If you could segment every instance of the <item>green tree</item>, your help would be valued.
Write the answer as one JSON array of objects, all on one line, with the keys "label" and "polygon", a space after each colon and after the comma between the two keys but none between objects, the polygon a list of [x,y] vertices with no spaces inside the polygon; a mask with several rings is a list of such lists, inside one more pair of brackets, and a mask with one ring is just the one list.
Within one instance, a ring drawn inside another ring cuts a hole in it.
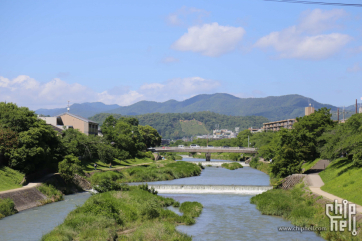
[{"label": "green tree", "polygon": [[247,130],[244,130],[240,132],[239,133],[237,137],[238,142],[240,146],[247,147],[248,147],[248,136],[250,139],[251,134],[250,130],[246,129]]},{"label": "green tree", "polygon": [[81,174],[82,172],[81,165],[80,167],[81,163],[78,158],[77,158],[73,154],[65,156],[64,160],[60,162],[58,166],[59,172],[63,179],[67,182],[71,182],[75,174]]},{"label": "green tree", "polygon": [[156,129],[148,125],[144,126],[140,126],[140,124],[138,127],[139,131],[143,138],[144,144],[145,142],[146,147],[153,147],[160,146],[162,137],[159,134]]},{"label": "green tree", "polygon": [[229,156],[230,159],[235,161],[239,161],[241,157],[242,156],[238,153],[230,153]]},{"label": "green tree", "polygon": [[19,142],[18,141],[18,133],[17,133],[13,131],[9,128],[4,128],[0,126],[0,165],[3,165],[8,164],[7,162],[11,155],[11,152],[18,147]]}]

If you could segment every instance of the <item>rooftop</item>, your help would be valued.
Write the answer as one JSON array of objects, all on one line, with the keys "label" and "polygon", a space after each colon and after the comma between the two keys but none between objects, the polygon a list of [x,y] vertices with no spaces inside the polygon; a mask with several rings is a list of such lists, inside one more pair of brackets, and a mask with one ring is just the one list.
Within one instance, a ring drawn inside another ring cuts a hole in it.
[{"label": "rooftop", "polygon": [[83,117],[67,112],[65,112],[55,117],[59,117],[67,114],[75,118],[79,119],[88,123],[91,123],[98,124],[98,123]]}]

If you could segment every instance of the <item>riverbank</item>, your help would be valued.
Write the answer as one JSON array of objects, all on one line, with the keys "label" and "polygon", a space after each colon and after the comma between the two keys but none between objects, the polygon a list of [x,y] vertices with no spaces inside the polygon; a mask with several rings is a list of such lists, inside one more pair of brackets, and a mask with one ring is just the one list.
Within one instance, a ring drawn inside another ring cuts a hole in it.
[{"label": "riverbank", "polygon": [[162,160],[151,164],[147,166],[140,166],[123,169],[116,171],[99,172],[95,173],[90,177],[88,179],[93,185],[97,185],[103,181],[107,180],[116,182],[120,183],[141,182],[146,182],[159,181],[170,180],[187,177],[196,176],[201,175],[201,167],[197,165],[197,163],[182,162],[178,162],[171,160]]},{"label": "riverbank", "polygon": [[169,206],[177,207],[180,204],[171,198],[166,198],[153,194],[149,191],[140,189],[138,186],[134,186],[128,191],[113,191],[100,194],[94,195],[87,200],[84,205],[69,213],[64,222],[49,233],[42,237],[43,241],[52,240],[116,240],[191,240],[191,237],[176,230],[176,225],[184,224],[189,225],[195,223],[195,217],[198,217],[202,211],[202,204],[195,202],[183,202],[178,211],[184,214],[181,216],[165,208]]},{"label": "riverbank", "polygon": [[[304,183],[301,183],[289,190],[277,189],[273,189],[251,198],[251,203],[256,205],[257,208],[262,214],[280,216],[292,222],[292,224],[301,227],[306,227],[313,228],[316,233],[327,240],[350,240],[354,239],[358,240],[362,240],[362,235],[360,232],[355,238],[347,229],[343,232],[330,232],[330,221],[325,212],[325,205],[332,202],[331,201],[320,196],[312,194],[308,188],[306,187]],[[357,224],[358,230],[362,225],[362,223],[358,220]]]}]

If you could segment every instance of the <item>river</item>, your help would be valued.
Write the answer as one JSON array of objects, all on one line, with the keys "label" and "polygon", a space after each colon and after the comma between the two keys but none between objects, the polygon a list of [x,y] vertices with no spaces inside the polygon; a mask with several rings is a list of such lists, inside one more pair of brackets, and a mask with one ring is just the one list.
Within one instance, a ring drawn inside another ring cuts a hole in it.
[{"label": "river", "polygon": [[[192,236],[194,240],[324,240],[313,232],[278,232],[277,228],[283,226],[293,226],[291,223],[278,217],[262,215],[250,201],[252,195],[242,194],[174,194],[158,194],[160,195],[173,198],[181,203],[185,201],[196,201],[201,203],[204,207],[202,214],[196,220],[196,224],[189,226],[182,225],[177,227],[178,230]],[[39,240],[42,235],[50,231],[64,220],[68,213],[79,205],[83,204],[90,195],[87,192],[73,195],[67,195],[63,201],[23,211],[19,213],[0,220],[0,239],[5,241],[9,240]],[[247,167],[231,171],[223,168],[210,167],[206,167],[200,176],[167,181],[153,182],[153,184],[228,185],[269,185],[269,176],[257,170]],[[184,158],[185,161],[197,161],[194,159]],[[169,208],[178,213],[178,208]]]}]

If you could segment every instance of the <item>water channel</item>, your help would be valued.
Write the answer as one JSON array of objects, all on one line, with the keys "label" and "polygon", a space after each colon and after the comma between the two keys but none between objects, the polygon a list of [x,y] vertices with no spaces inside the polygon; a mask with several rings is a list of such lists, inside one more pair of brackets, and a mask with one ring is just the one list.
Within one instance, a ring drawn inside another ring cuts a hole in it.
[{"label": "water channel", "polygon": [[[204,207],[202,214],[197,219],[195,224],[191,226],[178,226],[177,230],[192,236],[194,240],[324,240],[313,232],[278,232],[277,228],[283,226],[293,226],[291,223],[278,217],[263,215],[256,209],[255,205],[250,204],[250,198],[254,195],[242,194],[180,194],[176,193],[168,194],[158,194],[160,195],[173,198],[181,203],[185,201],[196,201],[201,203]],[[9,240],[39,240],[42,235],[50,231],[64,220],[68,213],[78,205],[82,205],[90,195],[87,193],[72,195],[67,195],[63,201],[27,210],[0,220],[0,240],[6,241]],[[206,167],[200,176],[173,180],[169,181],[152,182],[152,184],[157,184],[226,185],[269,185],[269,176],[257,170],[247,167],[231,171],[223,168],[210,167]],[[195,159],[184,158],[185,161],[199,161]],[[173,210],[178,213],[178,208],[169,208]]]}]

